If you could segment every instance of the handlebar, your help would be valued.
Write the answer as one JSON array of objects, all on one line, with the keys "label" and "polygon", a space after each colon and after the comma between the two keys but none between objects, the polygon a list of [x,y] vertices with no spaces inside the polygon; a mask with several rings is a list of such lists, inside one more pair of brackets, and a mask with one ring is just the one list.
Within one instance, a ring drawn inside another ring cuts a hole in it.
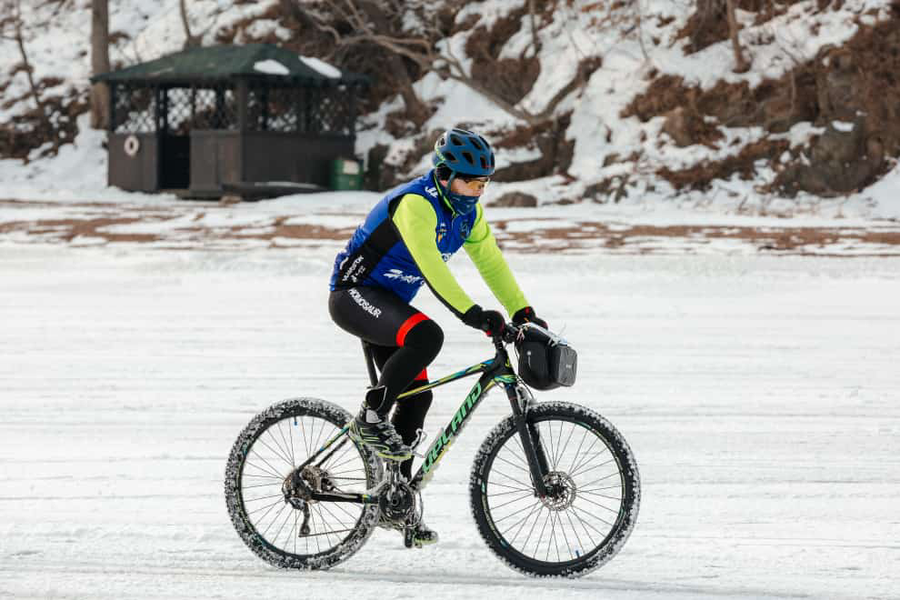
[{"label": "handlebar", "polygon": [[503,343],[508,344],[515,342],[517,338],[522,330],[522,327],[520,327],[511,322],[508,322],[502,334],[502,339]]},{"label": "handlebar", "polygon": [[560,336],[545,328],[533,323],[524,323],[521,325],[516,325],[509,321],[501,334],[492,333],[491,338],[498,350],[505,344],[513,343],[522,335],[526,329],[533,329],[545,335],[549,338],[551,345],[555,345],[560,343],[567,344],[566,340]]}]

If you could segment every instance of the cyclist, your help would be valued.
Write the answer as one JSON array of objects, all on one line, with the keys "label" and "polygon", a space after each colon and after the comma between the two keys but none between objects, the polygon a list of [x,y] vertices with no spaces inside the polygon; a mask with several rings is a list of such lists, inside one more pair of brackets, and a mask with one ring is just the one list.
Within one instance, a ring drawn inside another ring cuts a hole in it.
[{"label": "cyclist", "polygon": [[[531,322],[546,326],[526,300],[498,247],[478,202],[495,170],[495,156],[488,142],[480,135],[456,127],[445,132],[435,141],[431,172],[389,191],[375,206],[337,257],[330,282],[329,312],[336,325],[369,343],[381,374],[376,386],[369,389],[348,433],[355,441],[369,446],[384,459],[401,461],[401,473],[409,480],[412,467],[412,446],[418,439],[433,396],[430,390],[396,401],[397,396],[412,385],[420,386],[428,383],[427,368],[443,345],[443,330],[434,321],[409,304],[422,285],[427,284],[440,301],[465,324],[491,334],[505,328],[505,319],[499,311],[486,310],[474,302],[458,284],[445,263],[461,247],[466,250],[486,283],[516,324]],[[420,523],[413,537],[417,546],[437,542],[437,534]],[[397,405],[390,420],[388,414]]]}]

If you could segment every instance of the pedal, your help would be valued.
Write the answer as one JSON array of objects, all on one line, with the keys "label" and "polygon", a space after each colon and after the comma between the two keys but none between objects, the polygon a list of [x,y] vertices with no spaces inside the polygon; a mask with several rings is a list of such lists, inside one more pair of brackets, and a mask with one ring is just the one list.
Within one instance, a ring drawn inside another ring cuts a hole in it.
[{"label": "pedal", "polygon": [[416,547],[421,548],[421,544],[416,544],[414,537],[414,529],[410,527],[404,528],[404,544],[406,548],[411,548],[415,545]]}]

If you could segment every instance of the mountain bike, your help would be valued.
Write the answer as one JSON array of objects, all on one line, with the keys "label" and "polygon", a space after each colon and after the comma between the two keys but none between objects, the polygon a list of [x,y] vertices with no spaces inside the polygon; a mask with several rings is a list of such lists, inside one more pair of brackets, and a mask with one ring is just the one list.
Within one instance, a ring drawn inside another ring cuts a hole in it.
[{"label": "mountain bike", "polygon": [[[505,345],[521,339],[525,329],[509,324],[504,334],[492,336],[495,357],[402,394],[402,398],[476,374],[480,376],[455,413],[421,457],[421,465],[409,481],[401,475],[397,461],[382,461],[370,448],[354,443],[347,434],[352,415],[337,404],[314,398],[294,398],[274,405],[254,417],[234,442],[226,467],[225,492],[228,510],[238,534],[255,554],[278,568],[326,569],[346,560],[362,547],[377,526],[385,526],[401,530],[407,547],[412,546],[412,532],[423,516],[421,493],[489,390],[504,388],[512,413],[492,429],[477,452],[469,479],[470,507],[480,534],[492,552],[512,568],[533,576],[581,576],[602,566],[622,548],[636,523],[640,499],[640,481],[636,461],[625,439],[608,420],[584,406],[562,402],[537,402],[512,365]],[[372,386],[377,380],[372,355],[366,343],[362,343]],[[552,333],[543,330],[556,343],[566,343]]]}]

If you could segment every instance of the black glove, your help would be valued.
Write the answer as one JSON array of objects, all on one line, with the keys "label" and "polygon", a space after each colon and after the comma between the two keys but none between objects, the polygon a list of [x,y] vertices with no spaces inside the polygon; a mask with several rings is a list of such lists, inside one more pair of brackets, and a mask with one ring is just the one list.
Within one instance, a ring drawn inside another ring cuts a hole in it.
[{"label": "black glove", "polygon": [[502,335],[506,328],[506,324],[504,316],[500,312],[493,310],[483,310],[479,305],[475,305],[466,311],[462,318],[463,323],[469,326],[486,332],[487,336],[496,335]]},{"label": "black glove", "polygon": [[547,329],[548,327],[546,321],[536,316],[534,309],[530,306],[526,306],[515,313],[512,320],[515,325],[520,326],[526,323],[533,323]]}]

